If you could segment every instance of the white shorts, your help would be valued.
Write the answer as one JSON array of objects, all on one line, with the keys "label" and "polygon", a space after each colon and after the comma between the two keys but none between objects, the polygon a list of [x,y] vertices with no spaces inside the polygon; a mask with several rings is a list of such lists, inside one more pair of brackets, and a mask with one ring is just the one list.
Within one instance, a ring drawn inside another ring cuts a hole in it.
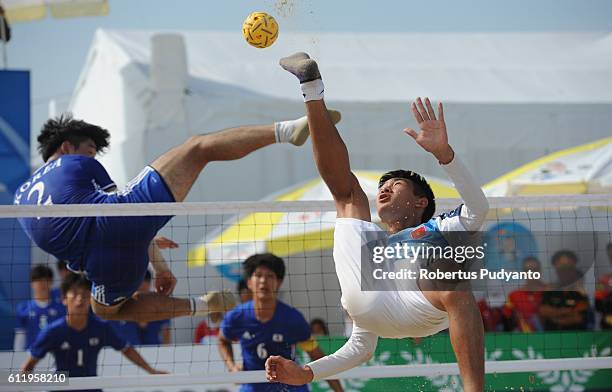
[{"label": "white shorts", "polygon": [[361,285],[361,273],[362,243],[366,232],[383,232],[376,224],[369,222],[351,218],[337,218],[334,236],[334,248],[333,253],[336,271],[340,283],[342,294],[342,305],[354,321],[356,325],[382,337],[396,338],[429,336],[448,328],[448,318],[447,313],[434,307],[424,296],[418,287],[415,280],[413,289],[382,291],[363,291]]}]

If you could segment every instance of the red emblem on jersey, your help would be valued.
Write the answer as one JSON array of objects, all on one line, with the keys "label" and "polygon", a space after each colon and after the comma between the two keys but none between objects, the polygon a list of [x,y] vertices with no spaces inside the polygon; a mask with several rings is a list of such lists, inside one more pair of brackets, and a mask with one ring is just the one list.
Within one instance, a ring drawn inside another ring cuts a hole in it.
[{"label": "red emblem on jersey", "polygon": [[418,239],[423,237],[426,233],[426,231],[427,231],[425,226],[421,226],[411,232],[411,237],[414,239]]}]

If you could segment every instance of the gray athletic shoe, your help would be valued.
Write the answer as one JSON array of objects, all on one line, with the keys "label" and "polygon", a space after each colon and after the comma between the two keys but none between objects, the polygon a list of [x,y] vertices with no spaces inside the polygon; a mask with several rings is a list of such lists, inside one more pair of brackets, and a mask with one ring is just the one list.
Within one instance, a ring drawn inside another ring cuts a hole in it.
[{"label": "gray athletic shoe", "polygon": [[282,68],[295,75],[299,79],[300,83],[303,83],[322,78],[319,72],[317,63],[309,57],[308,53],[299,52],[292,55],[280,59],[279,63]]},{"label": "gray athletic shoe", "polygon": [[[307,117],[305,116],[298,119],[296,125],[295,130],[289,142],[297,146],[300,146],[304,144],[309,136],[309,130]],[[341,121],[341,114],[339,111],[330,109],[328,112],[332,121],[334,125]]]}]

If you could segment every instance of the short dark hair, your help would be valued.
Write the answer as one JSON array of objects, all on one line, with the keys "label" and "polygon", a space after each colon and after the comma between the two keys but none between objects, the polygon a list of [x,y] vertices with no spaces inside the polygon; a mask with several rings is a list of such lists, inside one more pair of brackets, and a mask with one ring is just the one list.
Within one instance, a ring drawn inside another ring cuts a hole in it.
[{"label": "short dark hair", "polygon": [[82,275],[80,274],[69,274],[63,281],[60,286],[61,292],[64,298],[70,290],[77,288],[83,288],[91,291],[91,282]]},{"label": "short dark hair", "polygon": [[326,323],[323,319],[319,318],[315,318],[310,321],[310,326],[311,330],[316,325],[320,325],[323,330],[324,334],[325,335],[329,335],[329,331],[328,327]]},{"label": "short dark hair", "polygon": [[426,197],[428,200],[428,204],[423,213],[421,224],[428,221],[433,217],[436,208],[435,201],[435,197],[430,185],[422,176],[415,172],[408,170],[399,170],[390,171],[382,175],[379,181],[378,187],[379,189],[389,180],[395,178],[399,178],[407,180],[414,184],[413,190],[415,195],[419,197]]},{"label": "short dark hair", "polygon": [[248,280],[253,274],[258,267],[262,266],[267,268],[274,272],[274,273],[279,280],[283,280],[285,273],[285,265],[283,259],[273,254],[269,253],[265,253],[263,254],[256,254],[251,256],[245,260],[243,264],[244,272],[244,278]]},{"label": "short dark hair", "polygon": [[560,250],[554,253],[551,260],[554,267],[561,258],[566,257],[571,259],[576,263],[578,262],[578,258],[575,252],[565,249],[564,250]]},{"label": "short dark hair", "polygon": [[67,268],[67,262],[64,260],[58,259],[56,263],[56,268],[59,270],[57,271],[66,270]]},{"label": "short dark hair", "polygon": [[107,130],[98,126],[90,124],[84,121],[73,119],[70,114],[63,114],[55,118],[50,119],[44,124],[38,137],[38,150],[45,162],[58,150],[64,141],[68,141],[76,148],[81,143],[87,139],[92,139],[96,145],[97,152],[103,151],[109,144],[110,133]]},{"label": "short dark hair", "polygon": [[32,268],[31,272],[30,273],[30,281],[32,281],[44,279],[52,280],[53,278],[53,271],[48,266],[41,264],[39,264]]},{"label": "short dark hair", "polygon": [[238,281],[237,288],[238,293],[239,293],[243,290],[249,290],[248,286],[245,280],[243,279],[241,279]]}]

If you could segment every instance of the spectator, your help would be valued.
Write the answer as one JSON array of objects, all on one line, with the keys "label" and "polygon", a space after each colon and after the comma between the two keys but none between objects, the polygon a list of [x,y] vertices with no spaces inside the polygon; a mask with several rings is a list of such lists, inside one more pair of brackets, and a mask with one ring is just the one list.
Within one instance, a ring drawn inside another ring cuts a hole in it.
[{"label": "spectator", "polygon": [[62,303],[61,287],[61,282],[63,282],[70,273],[73,273],[67,269],[67,262],[63,260],[57,260],[56,265],[60,280],[60,286],[51,289],[51,298],[56,302]]},{"label": "spectator", "polygon": [[[601,313],[601,323],[600,325],[602,330],[612,330],[612,272],[609,272],[600,276],[598,280],[595,295],[595,306],[597,311]],[[606,247],[609,264],[612,268],[612,242],[609,242]]]},{"label": "spectator", "polygon": [[[118,320],[116,321],[111,321],[110,324],[121,338],[125,339],[129,344],[134,346],[147,345],[171,344],[170,324],[170,320],[163,320],[147,322],[136,322],[130,321]],[[150,291],[151,287],[151,282],[152,276],[149,270],[147,270],[144,279],[136,293],[146,293]]]},{"label": "spectator", "polygon": [[[270,253],[253,255],[244,262],[244,274],[247,285],[253,293],[253,300],[241,304],[226,314],[221,326],[219,337],[219,351],[230,371],[251,370],[263,370],[267,358],[275,354],[295,361],[295,346],[298,345],[302,350],[306,351],[313,360],[325,356],[311,335],[310,326],[298,310],[278,300],[277,295],[285,274],[284,260]],[[307,386],[294,386],[278,383],[260,383],[256,384],[242,384],[240,391],[308,391]],[[242,366],[234,361],[232,342],[238,338],[241,346],[243,362]],[[340,383],[335,380],[327,382],[334,391],[342,391]]]},{"label": "spectator", "polygon": [[29,357],[22,366],[22,371],[28,373],[32,371],[40,360],[44,358],[47,352],[51,352],[55,359],[56,371],[67,371],[69,377],[87,377],[96,376],[98,354],[103,347],[108,346],[121,351],[123,355],[135,364],[151,374],[165,373],[152,368],[140,355],[140,354],[123,339],[116,335],[114,331],[107,322],[102,321],[90,312],[91,283],[80,275],[72,274],[62,284],[62,292],[64,304],[67,308],[67,315],[51,324],[39,334],[32,346]]},{"label": "spectator", "polygon": [[[502,310],[504,318],[509,321],[505,324],[508,326],[507,330],[513,330],[523,332],[543,331],[543,327],[539,313],[539,309],[542,297],[542,292],[547,289],[547,285],[541,279],[531,279],[524,282],[523,286],[509,294],[507,301]],[[528,257],[523,260],[522,270],[525,272],[531,271],[541,273],[541,262],[535,257]]]},{"label": "spectator", "polygon": [[53,279],[53,273],[51,269],[44,265],[38,265],[31,269],[30,278],[30,283],[32,295],[32,299],[18,304],[16,308],[16,314],[17,324],[15,332],[14,350],[20,350],[29,349],[36,338],[40,331],[46,328],[48,324],[66,315],[64,304],[53,301],[50,296],[50,289]]},{"label": "spectator", "polygon": [[208,317],[208,321],[204,320],[201,321],[196,328],[194,339],[194,343],[206,344],[216,340],[219,334],[220,326],[221,322],[223,319],[223,313],[210,313]]},{"label": "spectator", "polygon": [[244,303],[252,300],[252,293],[250,289],[248,287],[244,279],[240,279],[238,283],[238,291],[240,302],[240,303]]},{"label": "spectator", "polygon": [[576,267],[578,260],[577,256],[574,252],[567,250],[560,250],[553,255],[552,262],[559,280],[554,286],[552,291],[545,291],[542,296],[541,304],[539,310],[540,315],[544,323],[544,329],[548,331],[559,330],[585,330],[588,326],[588,321],[589,301],[582,288],[582,274]]},{"label": "spectator", "polygon": [[491,306],[485,297],[477,302],[478,307],[483,321],[483,325],[485,332],[498,332],[504,330],[504,317],[502,311],[500,307]]},{"label": "spectator", "polygon": [[310,323],[311,333],[314,336],[328,336],[329,332],[328,327],[324,320],[320,318],[314,318],[316,319],[312,319]]},{"label": "spectator", "polygon": [[8,42],[11,38],[11,31],[10,26],[6,17],[5,11],[0,3],[0,41]]}]

